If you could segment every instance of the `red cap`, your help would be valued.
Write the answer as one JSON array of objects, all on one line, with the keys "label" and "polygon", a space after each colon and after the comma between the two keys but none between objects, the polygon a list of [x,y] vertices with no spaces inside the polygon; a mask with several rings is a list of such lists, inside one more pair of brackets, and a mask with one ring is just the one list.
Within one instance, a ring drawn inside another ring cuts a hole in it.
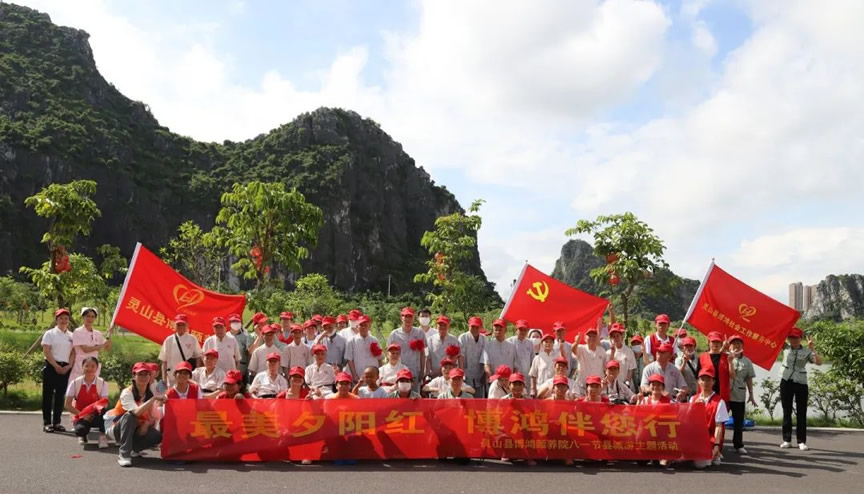
[{"label": "red cap", "polygon": [[155,374],[159,373],[160,369],[159,365],[155,363],[146,363],[145,365],[148,367],[151,373]]},{"label": "red cap", "polygon": [[230,370],[226,372],[226,376],[223,382],[229,384],[237,384],[242,382],[243,378],[241,372],[237,370]]},{"label": "red cap", "polygon": [[665,379],[663,375],[661,374],[655,374],[648,377],[648,381],[649,383],[656,382],[664,385],[665,387]]},{"label": "red cap", "polygon": [[525,378],[523,374],[516,372],[518,373],[513,373],[509,378],[509,383],[520,382],[524,384],[525,382]]},{"label": "red cap", "polygon": [[266,361],[274,360],[278,360],[281,361],[281,357],[280,353],[276,352],[272,352],[267,355]]},{"label": "red cap", "polygon": [[58,308],[54,313],[54,317],[56,318],[64,314],[68,316],[70,315],[70,311],[68,309],[64,308]]},{"label": "red cap", "polygon": [[348,322],[348,319],[347,315],[343,314],[339,314],[336,319],[336,321],[337,323]]},{"label": "red cap", "polygon": [[323,323],[323,318],[322,316],[318,314],[314,314],[311,318],[312,321],[319,324]]},{"label": "red cap", "polygon": [[266,334],[270,334],[277,333],[281,331],[281,327],[277,326],[275,329],[273,325],[268,325],[263,328],[262,329],[262,333],[266,335]]},{"label": "red cap", "polygon": [[565,329],[566,331],[566,324],[562,321],[555,321],[553,324],[552,329],[553,331],[557,331],[559,329]]},{"label": "red cap", "polygon": [[680,340],[682,345],[691,345],[696,346],[697,342],[696,341],[693,337],[688,336],[686,337],[685,337]]},{"label": "red cap", "polygon": [[409,307],[405,307],[401,309],[400,314],[402,316],[411,315],[409,316],[414,316],[415,312],[413,308]]},{"label": "red cap", "polygon": [[719,332],[713,331],[708,334],[708,341],[711,342],[717,341],[718,342],[723,342],[724,340],[724,336]]},{"label": "red cap", "polygon": [[789,331],[788,337],[798,338],[802,338],[803,336],[803,332],[800,328],[794,327]]},{"label": "red cap", "polygon": [[212,322],[212,326],[214,326],[214,327],[218,325],[225,326],[225,319],[222,317],[218,316],[213,318]]},{"label": "red cap", "polygon": [[636,342],[642,344],[644,341],[642,335],[637,334],[633,336],[630,341],[631,343]]},{"label": "red cap", "polygon": [[553,378],[553,386],[561,384],[567,385],[569,388],[569,381],[567,377],[562,375],[558,375]]},{"label": "red cap", "polygon": [[399,344],[393,343],[388,346],[387,349],[388,352],[393,351],[397,351],[401,352],[401,347]]},{"label": "red cap", "polygon": [[173,372],[176,374],[178,372],[183,371],[187,371],[191,373],[194,370],[191,364],[185,361],[180,362],[174,366]]},{"label": "red cap", "polygon": [[322,325],[329,325],[336,324],[336,319],[332,316],[324,316],[322,319]]},{"label": "red cap", "polygon": [[312,353],[315,354],[320,352],[325,353],[327,352],[327,348],[325,345],[317,344],[312,347]]},{"label": "red cap", "polygon": [[608,369],[611,368],[620,368],[620,364],[617,359],[612,359],[607,362],[605,367]]},{"label": "red cap", "polygon": [[675,333],[674,336],[678,338],[682,338],[688,336],[688,334],[687,330],[683,328],[679,328]]},{"label": "red cap", "polygon": [[362,314],[362,312],[356,309],[353,309],[349,311],[347,318],[350,320],[357,320]]},{"label": "red cap", "polygon": [[210,356],[218,358],[219,354],[218,350],[214,349],[210,349],[206,351],[203,353],[204,357],[210,357]]},{"label": "red cap", "polygon": [[[302,332],[304,328],[304,326],[296,323],[292,323],[289,327],[290,332]],[[277,325],[272,325],[276,328],[280,331],[281,331],[281,326]]]},{"label": "red cap", "polygon": [[440,363],[440,367],[444,367],[446,365],[456,365],[454,361],[450,358],[445,357],[445,358],[442,359]]},{"label": "red cap", "polygon": [[608,332],[611,336],[612,333],[624,333],[625,329],[623,325],[619,323],[613,323],[610,327]]},{"label": "red cap", "polygon": [[342,382],[352,382],[352,378],[351,375],[345,372],[341,372],[336,374],[335,378],[335,382],[337,383]]},{"label": "red cap", "polygon": [[256,312],[252,317],[252,319],[251,319],[254,324],[258,324],[266,322],[268,321],[267,315],[262,312]]},{"label": "red cap", "polygon": [[496,326],[502,327],[505,328],[507,327],[507,323],[505,320],[498,318],[493,321],[493,327]]},{"label": "red cap", "polygon": [[670,323],[670,319],[668,315],[666,314],[660,314],[655,317],[655,323]]},{"label": "red cap", "polygon": [[673,353],[673,348],[671,344],[667,343],[662,343],[657,349],[657,353],[663,352]]},{"label": "red cap", "polygon": [[602,384],[602,380],[600,376],[595,375],[591,375],[586,377],[586,385],[590,385],[594,384],[598,385]]},{"label": "red cap", "polygon": [[530,327],[529,323],[527,320],[521,319],[516,321],[515,326],[518,329],[529,329]]},{"label": "red cap", "polygon": [[468,323],[469,327],[472,326],[483,327],[483,322],[481,318],[476,316],[472,316],[474,317],[469,318]]},{"label": "red cap", "polygon": [[174,321],[175,325],[179,323],[188,324],[188,317],[184,314],[180,313],[182,314],[179,314],[175,315]]},{"label": "red cap", "polygon": [[228,316],[228,321],[231,322],[242,322],[242,319],[240,315],[235,313],[233,313]]},{"label": "red cap", "polygon": [[464,370],[459,368],[453,368],[449,373],[449,378],[460,377],[460,378],[464,378],[465,374]]},{"label": "red cap", "polygon": [[705,366],[707,367],[702,367],[699,372],[699,377],[705,376],[709,376],[713,378],[715,377],[715,373],[713,367],[711,366]]},{"label": "red cap", "polygon": [[451,322],[450,320],[447,316],[443,315],[441,315],[437,318],[436,323],[439,324],[444,324],[448,326],[452,323]]},{"label": "red cap", "polygon": [[413,380],[413,375],[411,371],[409,369],[405,368],[397,372],[396,377],[397,381],[405,379],[409,380]]},{"label": "red cap", "polygon": [[586,336],[589,334],[593,333],[597,335],[598,331],[596,327],[588,327],[585,332]]},{"label": "red cap", "polygon": [[496,368],[495,374],[490,377],[490,382],[494,381],[500,378],[507,379],[512,374],[512,370],[509,366],[505,365],[501,365]]},{"label": "red cap", "polygon": [[138,362],[133,365],[132,370],[132,374],[136,374],[141,371],[152,372],[150,365],[147,363],[142,362]]},{"label": "red cap", "polygon": [[730,343],[734,341],[739,341],[743,343],[744,341],[743,337],[741,335],[735,334],[736,335],[732,335],[729,340]]},{"label": "red cap", "polygon": [[541,341],[549,339],[555,340],[555,336],[550,333],[547,333],[542,336]]},{"label": "red cap", "polygon": [[[300,330],[312,328],[316,328],[317,326],[316,322],[314,320],[310,319],[304,322],[302,328],[301,326]],[[294,326],[293,324],[292,327],[292,332],[295,331]]]},{"label": "red cap", "polygon": [[305,372],[303,368],[299,366],[295,366],[290,369],[289,376],[290,377],[296,376],[305,377]]},{"label": "red cap", "polygon": [[567,358],[562,356],[560,356],[556,358],[554,362],[556,364],[564,364],[565,366],[569,366],[569,362]]},{"label": "red cap", "polygon": [[294,314],[292,312],[288,311],[284,311],[280,313],[279,318],[282,319],[292,319],[294,318]]},{"label": "red cap", "polygon": [[367,315],[363,314],[358,317],[357,320],[359,324],[370,323],[371,323],[371,318]]}]

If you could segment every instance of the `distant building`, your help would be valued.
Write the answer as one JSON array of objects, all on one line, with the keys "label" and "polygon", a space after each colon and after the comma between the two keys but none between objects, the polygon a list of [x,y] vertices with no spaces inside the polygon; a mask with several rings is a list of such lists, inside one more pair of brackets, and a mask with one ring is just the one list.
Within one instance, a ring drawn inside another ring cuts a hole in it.
[{"label": "distant building", "polygon": [[809,309],[813,303],[816,296],[816,288],[815,284],[810,286],[804,286],[803,291],[802,310],[805,311],[809,310]]},{"label": "distant building", "polygon": [[788,305],[793,308],[799,311],[803,311],[803,284],[800,282],[796,282],[789,285],[789,301]]}]

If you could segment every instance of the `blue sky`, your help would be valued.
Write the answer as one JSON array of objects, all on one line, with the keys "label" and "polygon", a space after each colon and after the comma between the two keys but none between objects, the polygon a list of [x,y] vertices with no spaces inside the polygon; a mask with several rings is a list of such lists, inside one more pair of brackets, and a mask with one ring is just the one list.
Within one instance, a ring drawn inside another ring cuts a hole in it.
[{"label": "blue sky", "polygon": [[55,22],[88,30],[98,67],[127,96],[147,102],[162,125],[202,140],[249,139],[318,106],[341,106],[374,119],[465,206],[477,197],[487,199],[479,245],[484,268],[503,293],[525,259],[549,272],[565,240],[563,231],[582,218],[631,210],[654,227],[668,245],[667,259],[678,274],[700,279],[712,256],[726,270],[783,301],[789,281],[817,282],[829,273],[864,272],[864,225],[860,218],[864,122],[864,2],[850,0],[822,3],[803,0],[680,0],[660,3],[648,0],[438,1],[165,1],[137,2],[30,0],[22,2],[49,13]]}]

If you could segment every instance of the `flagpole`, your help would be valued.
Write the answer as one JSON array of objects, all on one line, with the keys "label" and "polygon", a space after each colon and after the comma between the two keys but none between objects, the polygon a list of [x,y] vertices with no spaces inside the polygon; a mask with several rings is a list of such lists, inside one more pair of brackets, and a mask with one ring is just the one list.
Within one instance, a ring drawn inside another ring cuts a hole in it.
[{"label": "flagpole", "polygon": [[515,288],[519,286],[526,271],[529,264],[526,260],[520,273],[511,291],[507,301],[499,317],[503,319],[504,315],[507,311],[512,301],[515,292]]},{"label": "flagpole", "polygon": [[693,299],[683,320],[682,321],[680,326],[676,332],[675,338],[673,342],[673,352],[674,354],[677,347],[678,339],[678,334],[694,311],[697,302],[715,265],[715,261],[713,257],[711,262]]},{"label": "flagpole", "polygon": [[125,278],[118,299],[117,304],[113,313],[109,329],[114,326],[115,318],[126,292],[127,285],[133,272],[137,259],[138,254],[142,245],[140,242],[136,242],[136,246]]}]

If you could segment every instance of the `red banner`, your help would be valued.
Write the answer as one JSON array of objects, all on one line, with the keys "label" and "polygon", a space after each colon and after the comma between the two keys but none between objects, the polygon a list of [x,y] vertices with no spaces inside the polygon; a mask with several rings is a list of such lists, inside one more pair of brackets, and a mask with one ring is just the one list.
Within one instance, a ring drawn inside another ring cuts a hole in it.
[{"label": "red banner", "polygon": [[214,400],[184,400],[168,400],[162,426],[163,440],[160,451],[164,459],[203,461],[245,461],[372,459],[484,458],[589,459],[649,460],[654,459],[686,460],[711,458],[711,449],[703,404],[635,406],[548,400],[401,400],[397,399],[323,400],[230,399]]},{"label": "red banner", "polygon": [[752,288],[712,263],[707,274],[695,296],[685,320],[704,334],[716,331],[728,336],[735,334],[742,336],[745,342],[744,353],[757,365],[770,370],[783,346],[784,340],[801,315],[798,311]]},{"label": "red banner", "polygon": [[207,290],[195,284],[175,271],[149,250],[138,242],[113,316],[112,323],[141,335],[161,345],[165,338],[173,333],[173,319],[176,314],[183,313],[188,316],[190,332],[202,343],[207,336],[212,335],[212,318],[218,316],[226,317],[232,313],[242,314],[246,301],[244,295],[227,295]]},{"label": "red banner", "polygon": [[562,321],[567,324],[566,341],[574,341],[577,334],[581,334],[589,327],[595,327],[598,319],[603,315],[609,304],[608,300],[581,291],[555,279],[526,264],[509,299],[502,312],[502,318],[512,323],[522,319],[528,320],[530,327],[551,331],[554,322]]}]

